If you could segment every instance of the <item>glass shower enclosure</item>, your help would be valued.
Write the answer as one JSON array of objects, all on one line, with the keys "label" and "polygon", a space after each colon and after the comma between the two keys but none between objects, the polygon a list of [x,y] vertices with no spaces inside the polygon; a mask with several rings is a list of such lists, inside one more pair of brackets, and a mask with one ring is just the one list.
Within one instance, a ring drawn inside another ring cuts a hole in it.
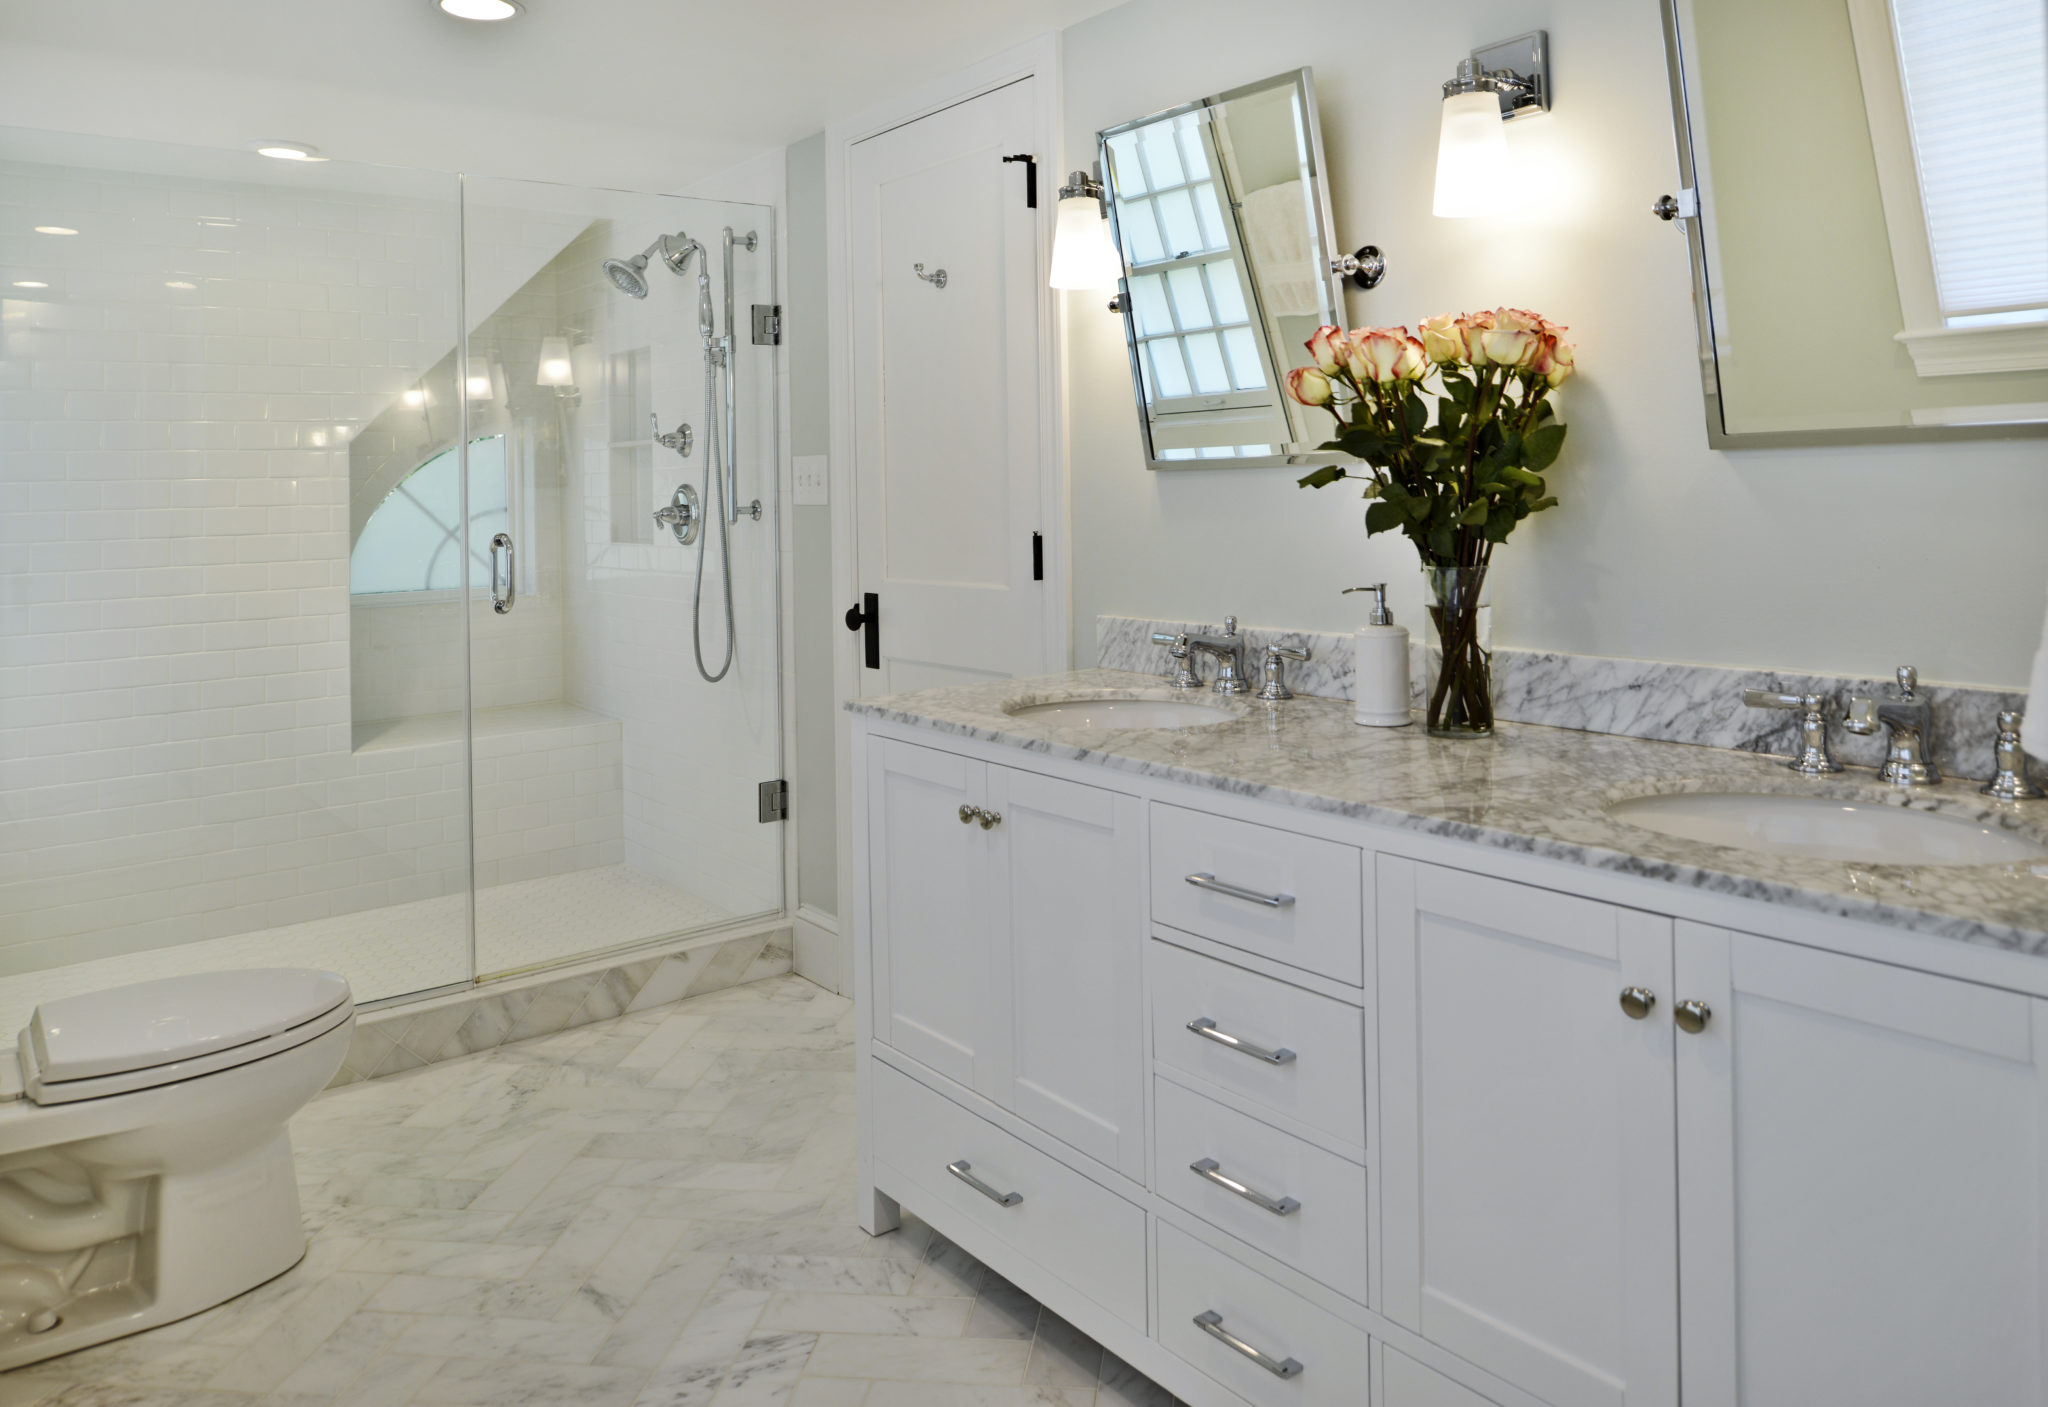
[{"label": "glass shower enclosure", "polygon": [[[716,932],[782,909],[782,827],[760,823],[759,784],[781,775],[774,361],[750,336],[752,305],[775,303],[772,210],[766,207],[0,129],[0,1019],[22,1024],[37,1000],[158,975],[244,966],[307,965],[340,970],[368,1003]],[[635,295],[605,271],[664,237]],[[678,534],[672,504],[695,497],[692,531]]]}]

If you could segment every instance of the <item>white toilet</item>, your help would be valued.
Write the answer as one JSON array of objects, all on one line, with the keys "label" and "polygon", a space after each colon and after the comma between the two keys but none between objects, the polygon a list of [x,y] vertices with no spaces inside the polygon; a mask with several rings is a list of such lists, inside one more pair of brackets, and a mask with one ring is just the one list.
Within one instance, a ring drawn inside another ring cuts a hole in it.
[{"label": "white toilet", "polygon": [[351,1040],[355,1010],[347,981],[338,974],[310,969],[259,969],[168,978],[44,1002],[19,1037],[20,1095],[0,1105],[0,1371],[189,1316],[260,1284],[295,1265],[306,1249],[287,1121],[334,1076]]}]

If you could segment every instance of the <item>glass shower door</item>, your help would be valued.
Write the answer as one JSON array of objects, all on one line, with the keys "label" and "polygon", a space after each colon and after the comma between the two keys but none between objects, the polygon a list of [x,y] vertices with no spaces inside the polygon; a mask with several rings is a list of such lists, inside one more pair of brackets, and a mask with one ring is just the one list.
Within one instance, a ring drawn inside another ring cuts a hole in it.
[{"label": "glass shower door", "polygon": [[411,474],[452,433],[459,322],[459,186],[455,176],[32,131],[0,130],[0,579],[0,1030],[17,1030],[37,1001],[158,976],[290,964],[339,970],[364,1002],[466,983],[471,977],[462,557],[429,522],[461,497],[448,473]]},{"label": "glass shower door", "polygon": [[[761,823],[759,785],[781,776],[773,351],[751,339],[751,306],[774,302],[771,210],[761,207],[469,177],[465,182],[467,463],[474,559],[470,600],[477,972],[487,978],[722,927],[781,907],[782,826]],[[728,395],[721,344],[730,330],[733,471],[723,476]],[[733,231],[729,325],[725,233]],[[674,504],[693,502],[679,540]],[[699,314],[707,305],[713,326],[708,354]]]}]

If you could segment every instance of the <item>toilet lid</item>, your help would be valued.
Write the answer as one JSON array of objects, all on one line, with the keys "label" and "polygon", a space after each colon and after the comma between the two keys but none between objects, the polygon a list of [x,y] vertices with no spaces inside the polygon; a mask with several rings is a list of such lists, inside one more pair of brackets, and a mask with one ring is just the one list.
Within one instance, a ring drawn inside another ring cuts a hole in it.
[{"label": "toilet lid", "polygon": [[39,1005],[23,1037],[44,1083],[89,1079],[179,1063],[254,1043],[315,1020],[352,1000],[346,979],[336,973],[312,969],[274,968],[169,977],[55,1000]]}]

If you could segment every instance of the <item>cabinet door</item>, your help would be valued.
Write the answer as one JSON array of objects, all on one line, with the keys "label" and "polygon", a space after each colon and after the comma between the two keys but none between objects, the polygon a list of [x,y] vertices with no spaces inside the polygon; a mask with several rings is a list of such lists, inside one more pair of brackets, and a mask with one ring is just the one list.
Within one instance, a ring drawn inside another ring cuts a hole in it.
[{"label": "cabinet door", "polygon": [[870,751],[869,820],[871,918],[876,1038],[966,1086],[985,1088],[990,1002],[987,931],[988,835],[972,818],[963,824],[961,810],[985,805],[987,766],[946,752],[880,739]]},{"label": "cabinet door", "polygon": [[[1676,1402],[1677,1342],[1670,919],[1456,871],[1382,857],[1379,867],[1384,1313],[1451,1351],[1550,1402],[1666,1407]],[[1633,986],[1653,992],[1656,1002],[1645,1019],[1630,1019],[1618,998]]]},{"label": "cabinet door", "polygon": [[1140,971],[1144,936],[1142,903],[1145,880],[1142,803],[1131,796],[1011,769],[990,767],[989,807],[1003,818],[994,829],[990,893],[998,980],[990,1097],[1069,1144],[1137,1179],[1143,1178],[1143,1016]]},{"label": "cabinet door", "polygon": [[1815,1404],[2040,1404],[2043,1400],[2043,1269],[2044,1127],[2048,1127],[2048,1003],[2014,993],[1689,923],[1678,926],[1676,998],[1703,1001],[1709,1013],[1701,1031],[1677,1035],[1684,1374],[1688,1407],[1805,1407]]}]

